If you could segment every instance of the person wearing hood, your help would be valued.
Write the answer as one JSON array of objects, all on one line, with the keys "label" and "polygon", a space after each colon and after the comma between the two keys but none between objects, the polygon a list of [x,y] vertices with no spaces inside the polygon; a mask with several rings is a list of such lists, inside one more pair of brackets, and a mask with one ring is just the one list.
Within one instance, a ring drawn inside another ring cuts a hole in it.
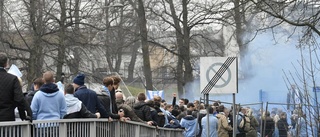
[{"label": "person wearing hood", "polygon": [[32,100],[36,92],[39,91],[40,87],[44,84],[44,82],[42,78],[38,78],[34,80],[33,85],[33,89],[35,89],[29,92],[28,93],[25,97],[25,98],[29,104],[30,106],[32,101]]},{"label": "person wearing hood", "polygon": [[73,82],[73,86],[75,89],[74,97],[78,98],[86,107],[91,113],[96,113],[98,109],[98,111],[101,115],[102,118],[109,118],[110,116],[106,110],[102,105],[99,100],[95,91],[92,90],[87,88],[84,84],[85,76],[84,74],[79,74],[74,78]]},{"label": "person wearing hood", "polygon": [[[203,117],[201,121],[202,131],[201,137],[218,137],[218,120],[214,115],[215,111],[216,113],[216,108],[211,106],[209,106],[207,115],[204,117]],[[209,123],[207,121],[207,117],[209,117]],[[209,131],[209,136],[207,136],[208,134]],[[209,128],[208,126],[209,125]]]},{"label": "person wearing hood", "polygon": [[64,117],[64,119],[75,118],[100,118],[100,117],[99,113],[95,114],[91,113],[78,98],[74,97],[74,88],[71,84],[67,84],[64,91],[65,93],[65,98],[67,106],[67,113]]},{"label": "person wearing hood", "polygon": [[54,84],[54,76],[53,72],[49,71],[48,71],[43,74],[43,79],[45,83],[36,94],[35,94],[31,103],[31,107],[33,115],[33,119],[36,120],[53,120],[62,119],[66,113],[66,102],[63,93],[59,92],[59,90],[56,84]]},{"label": "person wearing hood", "polygon": [[217,114],[218,122],[218,136],[221,137],[229,137],[229,136],[228,132],[233,130],[231,126],[229,125],[228,120],[229,110],[225,107],[222,105],[221,105],[217,108],[219,109],[219,113]]},{"label": "person wearing hood", "polygon": [[196,136],[199,132],[199,127],[197,123],[197,118],[193,117],[192,114],[193,111],[191,110],[187,110],[186,112],[186,116],[183,118],[182,118],[180,123],[181,127],[185,129],[183,134],[184,134],[185,137],[192,137]]}]

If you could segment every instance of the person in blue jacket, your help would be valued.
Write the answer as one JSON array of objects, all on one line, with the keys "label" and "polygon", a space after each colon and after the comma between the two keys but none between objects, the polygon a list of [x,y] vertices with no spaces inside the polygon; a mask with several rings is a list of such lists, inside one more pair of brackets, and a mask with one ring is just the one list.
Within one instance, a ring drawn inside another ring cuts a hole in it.
[{"label": "person in blue jacket", "polygon": [[59,92],[59,90],[56,84],[54,84],[54,76],[53,72],[49,71],[48,71],[43,74],[43,77],[45,84],[41,86],[40,90],[35,94],[33,98],[30,106],[32,110],[33,116],[31,117],[35,120],[53,120],[62,119],[63,117],[66,113],[67,109],[66,102],[64,96],[62,92]]},{"label": "person in blue jacket", "polygon": [[185,137],[195,137],[199,132],[199,127],[197,123],[197,118],[193,117],[192,114],[193,111],[191,110],[187,110],[186,113],[187,111],[186,115],[187,114],[184,118],[182,118],[180,123],[181,127],[185,129],[184,133],[183,133]]},{"label": "person in blue jacket", "polygon": [[[209,130],[209,137],[218,137],[218,120],[214,115],[215,111],[216,113],[215,107],[209,106],[208,111],[209,109],[208,113],[209,112],[205,117],[203,117],[201,121],[202,131],[201,137],[208,137],[207,135],[208,130]],[[209,129],[208,129],[207,122],[207,117],[209,117]]]}]

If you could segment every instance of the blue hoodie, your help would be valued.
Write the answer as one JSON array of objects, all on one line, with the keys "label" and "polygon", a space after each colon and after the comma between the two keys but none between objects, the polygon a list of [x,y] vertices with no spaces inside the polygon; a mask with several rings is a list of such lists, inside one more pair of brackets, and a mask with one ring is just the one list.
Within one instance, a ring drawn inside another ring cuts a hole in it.
[{"label": "blue hoodie", "polygon": [[[218,137],[218,120],[213,114],[209,114],[209,137]],[[207,137],[207,119],[208,113],[206,116],[201,119],[202,131],[201,137]]]},{"label": "blue hoodie", "polygon": [[63,117],[66,113],[66,102],[63,93],[59,91],[58,86],[53,83],[43,84],[39,91],[35,94],[33,99],[31,103],[31,107],[33,115],[33,119],[36,120],[53,120],[62,119]]},{"label": "blue hoodie", "polygon": [[186,116],[183,118],[182,118],[180,123],[181,127],[185,129],[184,133],[184,137],[192,137],[196,136],[199,132],[199,127],[197,121],[198,120],[191,115],[188,115]]}]

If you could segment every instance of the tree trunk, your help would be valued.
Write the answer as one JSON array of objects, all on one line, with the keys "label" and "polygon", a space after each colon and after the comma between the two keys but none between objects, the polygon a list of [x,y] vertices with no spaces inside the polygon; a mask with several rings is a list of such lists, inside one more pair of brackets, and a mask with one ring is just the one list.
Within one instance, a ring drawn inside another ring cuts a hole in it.
[{"label": "tree trunk", "polygon": [[234,16],[236,31],[236,40],[239,47],[240,52],[240,56],[243,57],[245,54],[246,56],[246,48],[244,44],[243,43],[243,33],[242,24],[243,24],[242,22],[240,8],[241,10],[240,4],[240,0],[235,0],[233,1],[235,6],[234,10],[235,14]]},{"label": "tree trunk", "polygon": [[118,72],[119,72],[122,60],[122,50],[124,45],[125,35],[124,37],[123,22],[123,8],[120,8],[120,17],[119,15],[120,21],[118,25],[119,29],[118,30],[118,36],[117,38],[119,43],[118,44],[116,55],[117,55],[115,67],[115,71]]},{"label": "tree trunk", "polygon": [[4,37],[2,36],[4,28],[4,17],[3,15],[4,11],[3,13],[4,9],[4,0],[0,0],[0,38]]},{"label": "tree trunk", "polygon": [[137,52],[139,48],[140,47],[138,42],[135,42],[133,46],[132,47],[131,51],[132,51],[131,55],[131,59],[129,64],[128,67],[128,81],[133,81],[134,69],[137,57]]},{"label": "tree trunk", "polygon": [[[189,84],[193,81],[193,77],[192,70],[193,72],[192,66],[190,60],[190,29],[188,25],[188,11],[187,7],[188,3],[187,1],[189,0],[182,0],[182,4],[183,8],[182,13],[183,11],[183,20],[184,42],[182,50],[182,54],[184,61],[184,66],[185,70],[184,74],[185,84]],[[186,87],[185,90],[185,92],[194,92],[192,91],[186,91],[190,89],[191,88]]]},{"label": "tree trunk", "polygon": [[149,52],[147,37],[147,30],[146,25],[147,23],[145,15],[144,5],[143,0],[138,0],[138,19],[139,17],[138,23],[140,30],[140,34],[142,47],[143,57],[143,63],[144,67],[143,67],[146,83],[146,89],[149,90],[153,90],[152,75],[150,63]]},{"label": "tree trunk", "polygon": [[58,55],[57,60],[57,64],[56,79],[58,82],[61,78],[61,76],[63,65],[65,61],[65,55],[66,47],[65,43],[66,33],[65,35],[66,28],[65,24],[66,20],[66,1],[64,0],[59,0],[61,12],[60,21],[59,41]]},{"label": "tree trunk", "polygon": [[28,88],[32,85],[34,79],[42,76],[41,71],[42,70],[43,58],[44,57],[42,53],[43,48],[42,45],[42,41],[41,37],[44,31],[43,19],[43,8],[44,4],[43,1],[39,0],[31,0],[30,3],[30,7],[29,12],[30,16],[31,32],[33,34],[32,39],[33,44],[31,45],[29,58],[27,64],[28,65],[27,74]]},{"label": "tree trunk", "polygon": [[172,0],[170,0],[168,1],[170,6],[171,16],[173,19],[176,31],[176,36],[178,48],[178,57],[177,72],[176,77],[177,75],[177,80],[178,96],[181,98],[184,93],[184,88],[183,88],[185,84],[184,72],[183,68],[184,60],[184,56],[181,55],[186,54],[182,52],[185,52],[184,45],[184,40],[183,42],[184,35],[183,37],[182,31],[179,20],[176,14],[175,8]]}]

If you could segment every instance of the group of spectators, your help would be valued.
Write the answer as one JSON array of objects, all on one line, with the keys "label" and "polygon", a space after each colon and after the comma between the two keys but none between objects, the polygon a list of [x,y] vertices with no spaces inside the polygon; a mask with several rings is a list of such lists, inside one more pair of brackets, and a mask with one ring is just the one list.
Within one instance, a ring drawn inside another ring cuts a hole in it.
[{"label": "group of spectators", "polygon": [[[19,109],[19,115],[22,120],[49,120],[79,118],[99,118],[118,119],[124,121],[130,120],[147,124],[151,126],[170,128],[183,128],[185,137],[231,137],[234,131],[237,137],[255,137],[263,135],[266,137],[285,137],[290,136],[291,129],[296,129],[296,136],[302,137],[306,135],[305,117],[301,114],[301,117],[291,118],[290,124],[288,124],[287,113],[278,111],[278,113],[265,111],[255,111],[255,109],[238,107],[234,109],[226,107],[219,102],[216,102],[206,107],[198,99],[190,103],[188,99],[180,98],[177,105],[176,103],[177,95],[173,94],[172,104],[168,103],[159,96],[155,96],[150,100],[146,100],[146,93],[139,93],[136,98],[133,96],[125,97],[119,88],[120,78],[116,76],[110,76],[106,77],[102,80],[103,85],[101,89],[96,91],[89,89],[85,86],[85,74],[79,74],[74,78],[72,83],[65,85],[63,93],[60,91],[54,79],[54,73],[50,71],[45,72],[42,77],[34,80],[33,86],[33,90],[24,96],[22,92],[22,88],[19,80],[17,77],[6,72],[8,65],[8,58],[5,53],[0,53],[0,121],[15,121],[14,108]],[[237,111],[236,128],[232,128],[234,120],[232,115],[233,111]],[[262,127],[262,133],[260,130],[260,124]]]}]

